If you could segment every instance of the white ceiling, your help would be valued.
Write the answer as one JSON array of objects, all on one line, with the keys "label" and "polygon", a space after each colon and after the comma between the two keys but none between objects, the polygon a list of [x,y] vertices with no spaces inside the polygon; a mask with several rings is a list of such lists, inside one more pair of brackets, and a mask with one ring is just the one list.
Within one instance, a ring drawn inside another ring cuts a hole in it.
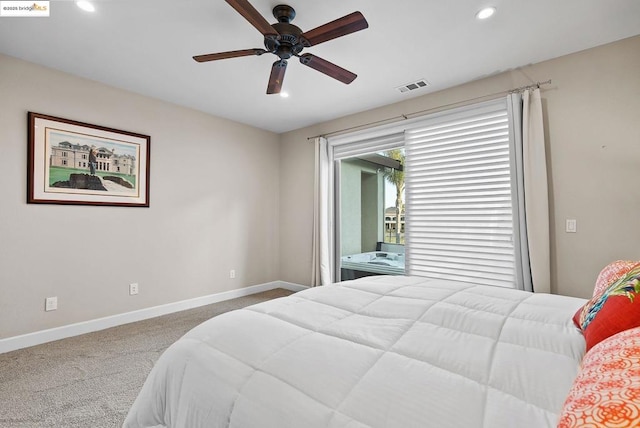
[{"label": "white ceiling", "polygon": [[[73,1],[51,1],[49,18],[0,18],[0,52],[110,85],[280,133],[436,91],[500,72],[640,34],[640,0],[399,0],[394,2],[378,0],[289,0],[298,14],[292,23],[306,31],[357,10],[362,12],[369,24],[368,29],[304,49],[359,75],[351,85],[345,85],[301,64],[294,57],[290,61],[282,90],[291,93],[289,98],[265,94],[271,66],[276,57],[268,54],[196,64],[191,56],[223,51],[263,47],[263,36],[223,0],[104,0],[95,2],[97,11],[90,14],[79,9]],[[250,0],[251,4],[270,22],[276,22],[270,10],[283,0]],[[402,94],[395,88],[422,78],[432,83],[430,87]],[[498,13],[488,21],[478,21],[473,16],[485,5],[497,6]]]}]

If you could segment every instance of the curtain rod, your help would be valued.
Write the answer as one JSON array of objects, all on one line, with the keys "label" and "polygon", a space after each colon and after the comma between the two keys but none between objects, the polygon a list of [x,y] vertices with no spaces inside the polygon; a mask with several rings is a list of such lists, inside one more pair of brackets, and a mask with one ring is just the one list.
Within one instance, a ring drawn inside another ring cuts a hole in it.
[{"label": "curtain rod", "polygon": [[370,128],[376,125],[380,125],[397,122],[426,114],[432,112],[460,105],[479,100],[495,98],[502,95],[518,93],[534,88],[540,88],[541,85],[551,84],[552,80],[550,79],[543,82],[536,82],[528,85],[478,97],[468,99],[427,109],[414,112],[376,121],[371,122],[364,124],[331,132],[310,137],[307,137],[307,140],[314,140],[315,138],[332,136],[352,131]]},{"label": "curtain rod", "polygon": [[540,84],[541,85],[551,84],[551,79],[548,80],[543,82],[536,82],[536,83],[520,87],[507,91],[510,93],[516,93],[525,91],[531,89],[536,88],[540,88]]}]

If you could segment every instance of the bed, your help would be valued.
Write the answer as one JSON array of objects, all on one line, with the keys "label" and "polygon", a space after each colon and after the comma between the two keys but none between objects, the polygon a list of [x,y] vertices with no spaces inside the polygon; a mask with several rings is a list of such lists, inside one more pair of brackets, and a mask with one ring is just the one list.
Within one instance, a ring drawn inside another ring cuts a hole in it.
[{"label": "bed", "polygon": [[332,428],[397,427],[534,428],[555,427],[566,398],[579,371],[586,340],[571,319],[587,300],[451,281],[401,276],[374,276],[310,289],[213,318],[192,330],[166,350],[155,365],[124,422],[126,428],[143,427]]}]

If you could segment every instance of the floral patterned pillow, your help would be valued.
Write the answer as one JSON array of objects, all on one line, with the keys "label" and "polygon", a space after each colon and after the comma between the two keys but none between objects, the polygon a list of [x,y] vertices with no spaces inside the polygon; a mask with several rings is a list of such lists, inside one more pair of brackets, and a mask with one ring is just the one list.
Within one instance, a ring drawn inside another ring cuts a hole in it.
[{"label": "floral patterned pillow", "polygon": [[595,284],[593,295],[594,296],[601,294],[605,289],[621,276],[627,273],[638,263],[637,261],[623,260],[617,260],[606,265],[599,274]]},{"label": "floral patterned pillow", "polygon": [[640,328],[633,328],[617,334],[602,341],[584,356],[582,365],[565,402],[559,419],[558,428],[640,428]]},{"label": "floral patterned pillow", "polygon": [[620,277],[612,283],[599,294],[595,296],[576,312],[573,319],[575,324],[581,329],[585,338],[587,351],[606,338],[624,330],[640,326],[640,297],[636,298],[640,290],[640,263],[636,263],[625,275]]}]

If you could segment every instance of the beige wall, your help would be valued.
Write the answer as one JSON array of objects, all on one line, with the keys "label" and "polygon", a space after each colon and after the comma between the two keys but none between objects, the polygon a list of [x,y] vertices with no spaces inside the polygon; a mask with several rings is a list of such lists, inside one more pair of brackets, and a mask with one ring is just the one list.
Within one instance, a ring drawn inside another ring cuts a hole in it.
[{"label": "beige wall", "polygon": [[[0,339],[36,331],[272,281],[279,279],[279,135],[134,94],[8,57],[0,56]],[[150,208],[38,205],[26,204],[27,110],[144,134],[151,135]],[[50,296],[57,296],[59,309],[53,312],[44,312],[44,300]],[[132,282],[139,282],[140,295],[129,297],[127,285]],[[236,269],[237,277],[229,280],[229,269]]]},{"label": "beige wall", "polygon": [[[547,129],[547,151],[549,168],[552,269],[552,289],[553,293],[589,297],[598,271],[609,261],[617,259],[640,259],[640,147],[640,36],[500,74],[450,89],[292,132],[282,135],[280,151],[283,168],[280,176],[281,208],[280,271],[282,280],[310,284],[311,239],[313,196],[313,144],[307,141],[308,137],[460,102],[526,85],[533,81],[552,80],[552,84],[544,86],[542,91]],[[564,232],[566,218],[576,218],[578,233],[570,234]]]},{"label": "beige wall", "polygon": [[[277,135],[0,55],[0,335],[0,339],[276,280],[310,284],[310,269],[314,155],[308,137],[484,96],[539,80],[553,79],[553,85],[544,87],[543,96],[547,122],[552,232],[552,290],[562,294],[588,297],[599,269],[610,260],[621,258],[640,259],[640,221],[640,167],[640,36],[502,74],[443,91],[289,133]],[[26,170],[27,110],[151,135],[151,208],[144,208],[39,205],[26,204]],[[44,313],[44,298],[57,295],[60,309]],[[565,218],[577,218],[578,234],[564,233]],[[139,282],[140,295],[128,296],[128,283]],[[229,279],[229,269],[237,270],[237,279]]]}]

